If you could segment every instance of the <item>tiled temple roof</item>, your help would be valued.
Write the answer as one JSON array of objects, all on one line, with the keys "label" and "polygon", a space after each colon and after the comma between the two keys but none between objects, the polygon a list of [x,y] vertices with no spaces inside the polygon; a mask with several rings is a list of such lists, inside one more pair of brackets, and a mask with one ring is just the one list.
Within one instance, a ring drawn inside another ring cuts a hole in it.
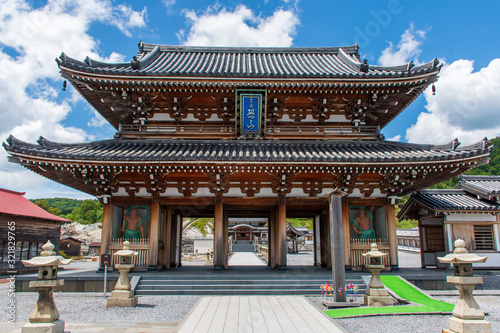
[{"label": "tiled temple roof", "polygon": [[459,182],[456,187],[467,191],[486,199],[491,199],[495,197],[500,197],[500,176],[478,176],[460,175]]},{"label": "tiled temple roof", "polygon": [[10,154],[19,156],[24,155],[32,157],[60,160],[77,160],[86,163],[91,161],[124,162],[146,161],[155,162],[181,161],[186,162],[197,162],[201,161],[218,162],[314,162],[341,163],[391,163],[460,160],[489,154],[492,148],[485,140],[469,146],[457,147],[456,140],[446,145],[426,145],[384,141],[339,141],[331,140],[325,141],[247,140],[174,140],[170,139],[158,140],[136,140],[118,139],[76,144],[63,144],[51,142],[42,137],[38,140],[38,144],[26,143],[11,136],[3,145]]},{"label": "tiled temple roof", "polygon": [[203,47],[158,45],[139,42],[139,54],[131,62],[117,63],[104,63],[87,58],[82,62],[69,57],[63,53],[56,61],[62,67],[88,73],[136,77],[147,76],[163,77],[264,78],[360,78],[367,79],[411,77],[439,71],[441,66],[436,59],[422,65],[414,66],[412,62],[401,66],[386,67],[370,65],[366,68],[360,60],[357,46],[321,48],[312,47],[308,48],[271,48],[249,47]]},{"label": "tiled temple roof", "polygon": [[500,212],[500,205],[492,201],[478,198],[462,189],[428,189],[418,191],[412,195],[397,217],[402,217],[409,208],[416,204],[434,212]]}]

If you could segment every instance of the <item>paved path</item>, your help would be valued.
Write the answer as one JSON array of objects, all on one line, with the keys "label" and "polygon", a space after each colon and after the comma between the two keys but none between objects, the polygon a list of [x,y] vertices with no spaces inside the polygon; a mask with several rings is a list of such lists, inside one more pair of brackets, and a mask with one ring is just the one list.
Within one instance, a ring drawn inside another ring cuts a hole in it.
[{"label": "paved path", "polygon": [[332,320],[301,296],[214,296],[212,297],[203,297],[181,324],[177,327],[175,332],[181,333],[204,332],[208,333],[223,332],[237,332],[241,333],[252,332],[270,332],[274,333],[283,332],[318,333],[322,332],[335,333],[341,333],[345,331],[336,326]]},{"label": "paved path", "polygon": [[228,263],[231,267],[231,265],[236,266],[266,266],[268,265],[261,260],[261,259],[257,257],[255,253],[251,252],[236,252],[231,255],[231,256]]},{"label": "paved path", "polygon": [[[178,323],[126,323],[128,322],[120,323],[99,323],[77,322],[65,322],[65,332],[78,333],[116,333],[120,332],[125,333],[168,333],[172,332]],[[21,333],[22,327],[28,323],[18,322],[14,325],[4,322],[0,322],[0,332],[9,333]]]}]

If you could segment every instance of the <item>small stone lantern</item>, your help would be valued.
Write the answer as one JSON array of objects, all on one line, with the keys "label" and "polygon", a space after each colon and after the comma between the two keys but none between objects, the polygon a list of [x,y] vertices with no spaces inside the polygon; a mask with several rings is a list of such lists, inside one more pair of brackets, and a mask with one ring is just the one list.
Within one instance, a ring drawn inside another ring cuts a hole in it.
[{"label": "small stone lantern", "polygon": [[459,291],[460,295],[457,304],[453,310],[453,317],[449,318],[449,329],[443,329],[442,333],[466,333],[470,332],[487,333],[492,333],[491,324],[484,320],[485,315],[482,311],[472,295],[472,291],[475,289],[476,285],[483,283],[482,277],[473,276],[473,272],[472,263],[484,263],[488,257],[480,257],[475,254],[469,254],[465,246],[465,240],[458,239],[454,242],[455,248],[454,252],[443,257],[436,258],[442,263],[452,263],[454,276],[447,276],[447,282],[454,284]]},{"label": "small stone lantern", "polygon": [[124,241],[122,250],[117,251],[114,255],[118,257],[118,264],[115,264],[115,268],[119,270],[120,274],[114,290],[111,293],[111,297],[107,299],[107,306],[110,307],[114,306],[123,307],[135,307],[138,303],[138,297],[134,296],[134,292],[131,288],[131,284],[129,278],[128,273],[134,266],[132,263],[132,256],[137,256],[138,253],[129,248],[130,244],[128,241]]},{"label": "small stone lantern", "polygon": [[50,241],[43,245],[41,255],[28,260],[20,260],[27,267],[38,267],[38,281],[30,281],[29,287],[34,289],[40,294],[36,305],[29,318],[29,323],[22,328],[22,333],[48,332],[46,333],[63,333],[65,325],[63,320],[59,320],[60,315],[54,302],[53,296],[53,292],[55,288],[64,284],[64,280],[57,280],[58,265],[68,265],[73,259],[65,259],[58,255],[53,251],[55,247]]},{"label": "small stone lantern", "polygon": [[368,306],[380,306],[393,305],[393,299],[389,296],[388,292],[385,287],[379,276],[381,270],[385,267],[382,263],[382,258],[388,255],[387,253],[384,253],[378,250],[376,243],[373,243],[369,252],[361,254],[369,259],[368,268],[372,274],[366,293],[363,297],[363,303]]}]

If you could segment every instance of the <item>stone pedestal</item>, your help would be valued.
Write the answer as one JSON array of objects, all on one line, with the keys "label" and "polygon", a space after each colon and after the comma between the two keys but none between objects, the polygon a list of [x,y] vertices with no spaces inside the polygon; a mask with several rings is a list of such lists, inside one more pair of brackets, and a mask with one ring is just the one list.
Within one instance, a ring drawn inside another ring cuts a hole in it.
[{"label": "stone pedestal", "polygon": [[114,266],[119,269],[120,275],[118,280],[115,286],[115,290],[111,291],[111,297],[107,299],[107,306],[110,307],[116,306],[121,307],[133,307],[137,306],[138,302],[138,296],[134,296],[134,291],[130,290],[131,286],[128,274],[129,270],[135,265],[131,264],[118,264]]},{"label": "stone pedestal", "polygon": [[388,291],[384,288],[367,288],[366,293],[363,297],[363,304],[369,306],[382,306],[393,305],[394,303],[393,299],[390,295],[389,297]]},{"label": "stone pedestal", "polygon": [[437,257],[441,263],[453,263],[454,276],[447,276],[447,282],[455,285],[459,292],[459,298],[457,304],[453,310],[453,317],[449,318],[449,329],[443,329],[442,332],[449,333],[492,333],[491,324],[484,320],[484,314],[475,300],[472,293],[476,286],[483,283],[482,277],[474,277],[472,263],[484,263],[487,257],[480,257],[475,254],[470,254],[465,247],[466,243],[462,239],[457,239],[454,244],[455,248],[454,252],[443,257]]},{"label": "stone pedestal", "polygon": [[472,292],[475,288],[477,284],[483,284],[482,277],[466,276],[447,276],[447,282],[454,284],[459,291],[460,295],[457,303],[453,310],[453,317],[449,318],[449,329],[443,329],[442,332],[451,333],[492,333],[491,323],[483,319],[486,317],[473,297]]},{"label": "stone pedestal", "polygon": [[60,320],[54,320],[56,321],[45,323],[30,323],[22,327],[21,333],[64,333],[65,324],[64,321]]}]

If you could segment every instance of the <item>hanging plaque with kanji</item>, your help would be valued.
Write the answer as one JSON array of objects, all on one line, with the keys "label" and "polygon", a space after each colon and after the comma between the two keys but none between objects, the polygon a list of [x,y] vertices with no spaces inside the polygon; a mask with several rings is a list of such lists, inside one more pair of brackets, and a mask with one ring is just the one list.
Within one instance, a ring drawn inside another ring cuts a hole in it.
[{"label": "hanging plaque with kanji", "polygon": [[238,90],[236,98],[238,114],[237,120],[238,124],[238,136],[241,138],[261,138],[264,136],[265,112],[265,100],[266,92],[261,90],[252,90],[244,91]]}]

